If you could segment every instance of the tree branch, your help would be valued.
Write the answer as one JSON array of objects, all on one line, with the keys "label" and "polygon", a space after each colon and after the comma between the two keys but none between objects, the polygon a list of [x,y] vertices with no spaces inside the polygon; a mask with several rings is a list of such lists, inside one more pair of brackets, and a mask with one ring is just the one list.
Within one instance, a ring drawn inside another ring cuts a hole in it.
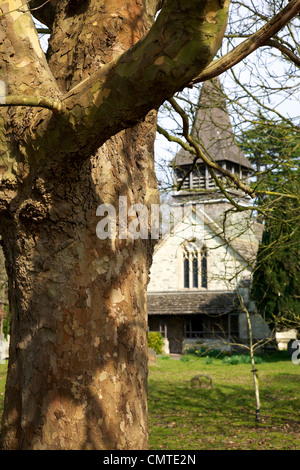
[{"label": "tree branch", "polygon": [[20,0],[8,0],[2,4],[2,14],[0,17],[0,26],[5,32],[6,41],[0,41],[0,56],[3,57],[9,56],[9,60],[1,60],[0,75],[0,80],[6,83],[7,91],[7,95],[16,95],[29,96],[40,95],[57,99],[61,94],[56,82],[50,70],[44,53],[41,47],[36,29],[28,7],[28,2],[23,2]]},{"label": "tree branch", "polygon": [[280,43],[274,39],[269,39],[266,43],[267,46],[273,47],[277,49],[291,61],[298,67],[300,67],[300,58],[292,51],[287,47]]},{"label": "tree branch", "polygon": [[21,96],[17,95],[5,96],[1,95],[0,98],[0,107],[11,106],[19,106],[36,107],[45,108],[51,110],[56,114],[60,113],[65,111],[65,108],[62,102],[58,100],[54,100],[50,98],[45,97],[33,96]]},{"label": "tree branch", "polygon": [[176,112],[180,114],[183,122],[183,135],[189,143],[189,145],[181,139],[169,133],[159,125],[157,125],[157,131],[169,141],[179,144],[181,147],[195,157],[189,169],[185,174],[177,188],[177,191],[181,189],[184,182],[196,166],[198,161],[202,160],[207,166],[213,179],[220,190],[236,209],[240,211],[255,209],[262,214],[266,214],[267,210],[260,207],[245,207],[238,204],[236,202],[227,191],[221,179],[216,175],[215,171],[217,171],[233,181],[237,188],[238,188],[253,198],[259,195],[267,195],[290,198],[291,199],[298,199],[297,195],[285,193],[281,193],[277,191],[264,191],[257,188],[253,189],[242,182],[237,176],[221,167],[204,154],[199,145],[192,137],[189,133],[189,126],[188,117],[184,110],[179,106],[174,99],[168,100]]},{"label": "tree branch", "polygon": [[[221,190],[230,200],[232,203],[232,199],[215,173],[216,171],[230,179],[238,189],[240,189],[245,193],[251,196],[252,198],[255,197],[255,193],[253,189],[246,185],[234,174],[218,165],[218,164],[207,157],[201,149],[199,145],[195,139],[190,135],[189,130],[189,123],[188,118],[186,114],[182,108],[177,103],[173,97],[169,101],[172,106],[177,113],[181,116],[183,125],[183,134],[185,138],[189,144],[194,150],[196,156],[190,169],[188,173],[192,171],[196,164],[197,160],[202,160],[206,165],[211,172],[211,174],[216,183]],[[234,203],[235,207],[236,205],[235,201]]]},{"label": "tree branch", "polygon": [[231,68],[260,47],[267,45],[267,42],[275,35],[293,18],[299,14],[300,10],[300,0],[290,0],[286,7],[284,8],[262,27],[255,33],[231,51],[213,62],[201,72],[201,74],[190,82],[189,86],[202,82],[220,75]]},{"label": "tree branch", "polygon": [[[230,0],[219,2],[215,0],[192,0],[165,0],[156,21],[144,38],[114,60],[98,69],[95,73],[62,96],[45,60],[45,56],[40,47],[37,34],[29,11],[9,14],[11,10],[22,4],[21,0],[8,0],[5,4],[5,19],[1,20],[12,43],[12,63],[0,70],[0,78],[6,82],[8,96],[2,97],[2,106],[39,107],[50,109],[55,112],[55,116],[39,109],[30,115],[30,125],[22,136],[35,152],[43,153],[43,148],[50,148],[57,154],[64,156],[70,152],[67,136],[74,142],[74,154],[86,159],[108,139],[123,129],[131,127],[144,118],[149,111],[158,107],[206,67],[219,49],[226,27]],[[28,31],[28,38],[20,34],[15,29],[16,20],[22,23],[22,31]],[[22,110],[18,115],[18,120],[26,117]],[[25,54],[28,65],[21,67]],[[30,4],[40,6],[44,1],[37,1]],[[17,72],[12,78],[12,72],[15,68]],[[17,92],[22,89],[22,96]]]},{"label": "tree branch", "polygon": [[[87,156],[97,149],[109,138],[121,130],[133,126],[151,110],[157,108],[178,90],[183,87],[210,62],[220,47],[227,23],[229,0],[222,1],[222,6],[214,0],[194,0],[188,3],[184,0],[165,0],[159,15],[147,35],[119,57],[99,69],[91,76],[69,91],[60,101],[66,111],[63,117],[63,132],[65,132],[67,120],[78,141],[77,155]],[[38,117],[39,136],[51,131],[45,122]],[[60,151],[64,151],[60,137],[58,143]]]},{"label": "tree branch", "polygon": [[33,16],[38,20],[47,26],[51,30],[55,15],[55,10],[57,1],[55,0],[51,0],[51,2],[43,0],[30,0],[30,9],[32,13]]},{"label": "tree branch", "polygon": [[37,28],[38,35],[39,34],[50,34],[51,32],[51,30],[47,28]]}]

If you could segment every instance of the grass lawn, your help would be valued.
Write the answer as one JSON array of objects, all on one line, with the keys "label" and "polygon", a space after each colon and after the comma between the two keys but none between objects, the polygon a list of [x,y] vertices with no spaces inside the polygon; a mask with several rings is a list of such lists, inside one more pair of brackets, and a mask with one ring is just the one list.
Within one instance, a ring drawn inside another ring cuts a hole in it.
[{"label": "grass lawn", "polygon": [[[262,423],[255,423],[255,403],[251,365],[247,364],[225,364],[222,359],[192,358],[187,363],[180,360],[157,358],[157,366],[151,366],[149,372],[149,398],[148,402],[149,412],[149,449],[154,450],[211,450],[234,449],[273,450],[300,450],[300,367],[292,364],[291,359],[282,354],[276,358],[270,357],[261,364],[257,365],[260,382],[261,414]],[[200,373],[209,374],[213,380],[213,389],[191,388],[189,379]],[[4,390],[7,366],[0,364],[0,418],[3,411]]]},{"label": "grass lawn", "polygon": [[[151,450],[224,450],[295,450],[300,448],[300,366],[293,365],[290,358],[283,354],[277,354],[277,359],[269,357],[262,363],[257,365],[260,387],[261,411],[261,423],[255,423],[255,400],[251,364],[226,364],[220,359],[194,358],[188,362],[178,360],[157,358],[157,366],[151,366],[149,374],[149,446]],[[190,379],[200,373],[209,374],[213,380],[213,389],[194,388],[190,387]]]}]

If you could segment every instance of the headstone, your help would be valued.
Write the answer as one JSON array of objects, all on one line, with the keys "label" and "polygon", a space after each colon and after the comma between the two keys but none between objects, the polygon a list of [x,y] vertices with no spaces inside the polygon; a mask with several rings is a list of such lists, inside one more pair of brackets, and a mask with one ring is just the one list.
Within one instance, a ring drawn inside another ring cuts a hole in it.
[{"label": "headstone", "polygon": [[206,374],[199,374],[191,378],[190,384],[192,388],[206,388],[208,389],[213,388],[212,377]]},{"label": "headstone", "polygon": [[9,353],[9,340],[4,340],[4,335],[1,340],[1,337],[0,340],[0,363],[6,363],[4,362],[8,359]]},{"label": "headstone", "polygon": [[155,350],[152,348],[148,348],[148,365],[157,365],[156,354]]},{"label": "headstone", "polygon": [[169,344],[169,340],[167,338],[163,338],[163,341],[164,345],[163,343],[162,353],[165,355],[169,355],[170,353]]},{"label": "headstone", "polygon": [[5,361],[5,345],[3,340],[1,338],[0,341],[0,362],[2,365]]}]

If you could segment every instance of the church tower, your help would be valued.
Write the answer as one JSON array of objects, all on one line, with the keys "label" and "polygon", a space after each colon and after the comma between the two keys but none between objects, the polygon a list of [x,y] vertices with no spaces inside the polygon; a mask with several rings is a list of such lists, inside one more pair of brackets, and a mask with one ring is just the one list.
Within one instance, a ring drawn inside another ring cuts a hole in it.
[{"label": "church tower", "polygon": [[[244,182],[248,182],[253,168],[250,163],[236,143],[226,104],[226,97],[222,89],[219,79],[215,78],[209,81],[204,82],[200,93],[197,110],[191,132],[192,136],[197,140],[205,154],[213,161],[223,168],[239,176]],[[202,161],[198,160],[193,170],[189,173],[195,156],[182,148],[176,155],[171,164],[174,171],[174,182],[176,187],[183,181],[181,188],[173,193],[173,203],[180,203],[195,202],[204,204],[204,211],[214,219],[219,219],[231,205],[217,186],[207,167]],[[248,205],[249,199],[246,195],[232,185],[229,186],[224,177],[216,172],[216,174],[221,180],[229,194],[238,202],[243,205]]]},{"label": "church tower", "polygon": [[[155,248],[148,287],[147,300],[149,324],[149,331],[160,332],[164,338],[165,346],[165,353],[179,353],[204,346],[208,348],[220,350],[231,348],[230,343],[235,339],[242,344],[248,341],[247,319],[240,302],[241,297],[250,312],[255,311],[249,293],[253,262],[256,256],[258,245],[258,236],[255,220],[252,216],[251,204],[247,195],[237,189],[219,175],[227,191],[234,200],[248,210],[237,211],[234,206],[222,193],[202,161],[193,167],[194,156],[181,149],[176,155],[172,163],[174,171],[175,184],[182,182],[181,188],[174,193],[170,207],[173,218],[169,217],[168,221],[172,227],[158,242]],[[218,78],[203,84],[191,133],[202,147],[206,155],[222,167],[239,176],[242,180],[247,181],[251,174],[252,166],[236,144],[226,105],[226,100]],[[265,338],[268,334],[264,324],[255,316],[255,339]]]}]

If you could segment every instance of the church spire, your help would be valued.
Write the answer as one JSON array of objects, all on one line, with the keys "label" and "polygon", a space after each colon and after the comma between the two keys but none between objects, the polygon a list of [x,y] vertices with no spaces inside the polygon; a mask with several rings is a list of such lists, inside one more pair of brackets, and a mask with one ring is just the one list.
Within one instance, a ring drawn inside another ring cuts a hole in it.
[{"label": "church spire", "polygon": [[[226,97],[224,93],[219,79],[216,78],[203,83],[200,94],[196,113],[191,133],[198,142],[206,155],[221,166],[226,169],[236,174],[241,178],[247,178],[250,172],[253,168],[236,143],[228,111],[226,105]],[[174,194],[175,197],[180,196],[189,192],[201,194],[209,191],[213,198],[217,195],[217,188],[206,167],[203,162],[197,161],[197,167],[185,180],[180,191]],[[182,149],[176,155],[172,162],[175,174],[175,178],[177,185],[184,178],[184,174],[189,170],[194,159],[194,155]],[[215,190],[215,195],[211,192]]]},{"label": "church spire", "polygon": [[204,82],[200,93],[198,105],[192,131],[193,135],[203,147],[204,151],[216,162],[223,162],[225,161],[234,163],[242,167],[252,169],[252,166],[236,143],[226,103],[226,95],[225,95],[218,77],[214,79]]}]

